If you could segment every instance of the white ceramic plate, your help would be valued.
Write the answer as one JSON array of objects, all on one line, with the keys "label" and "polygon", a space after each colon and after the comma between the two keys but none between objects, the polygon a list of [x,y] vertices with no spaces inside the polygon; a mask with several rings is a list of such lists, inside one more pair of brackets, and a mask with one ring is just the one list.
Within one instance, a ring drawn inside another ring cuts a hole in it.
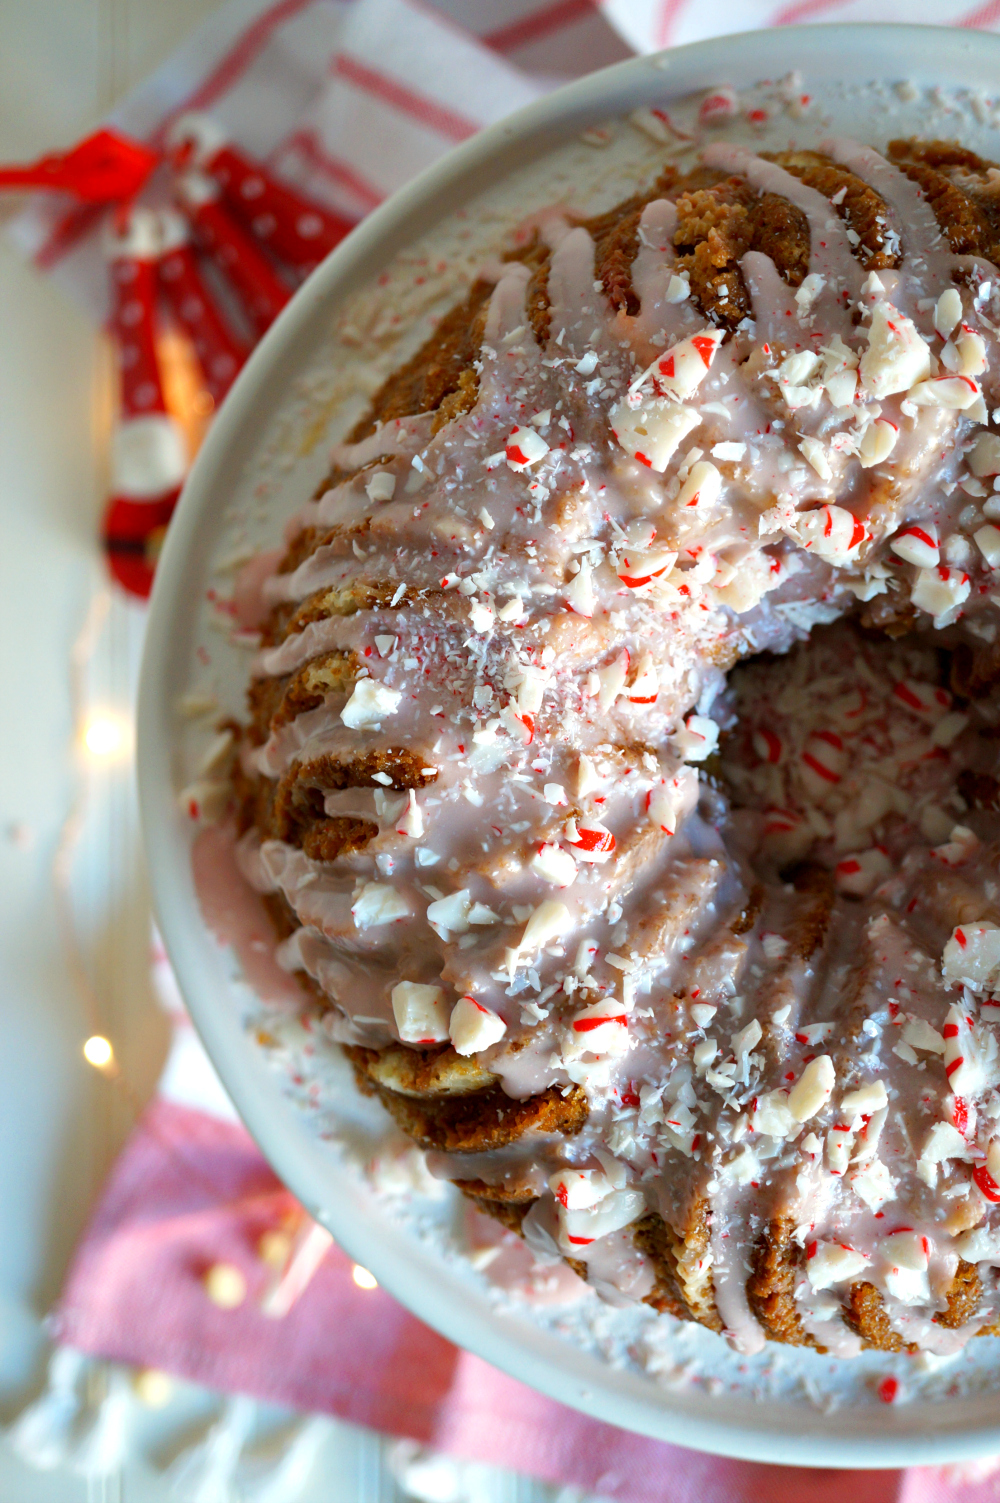
[{"label": "white ceramic plate", "polygon": [[[562,89],[462,146],[368,218],[306,283],[258,347],[222,410],[192,472],[160,563],[147,638],[139,721],[140,788],[150,868],[161,928],[198,1031],[244,1120],[281,1178],[348,1251],[413,1312],[455,1342],[553,1397],[612,1423],[676,1443],[752,1459],[829,1466],[900,1466],[1000,1452],[1000,1353],[994,1340],[976,1342],[953,1364],[929,1373],[909,1358],[869,1354],[848,1364],[796,1349],[771,1349],[755,1359],[738,1359],[712,1334],[645,1311],[613,1312],[589,1295],[574,1306],[541,1308],[495,1293],[464,1257],[455,1204],[377,1194],[356,1167],[382,1131],[380,1109],[361,1103],[337,1059],[303,1053],[294,1022],[280,1024],[281,1045],[264,1054],[248,1026],[260,1012],[230,955],[209,935],[198,907],[191,870],[192,831],[177,800],[197,758],[200,732],[177,715],[177,697],[193,687],[210,688],[224,706],[239,712],[248,658],[229,642],[217,606],[220,562],[277,539],[282,521],[323,476],[327,443],[345,430],[383,374],[409,351],[397,331],[416,318],[410,349],[428,315],[457,298],[455,275],[489,253],[524,213],[564,195],[597,209],[627,195],[632,181],[651,181],[668,149],[623,117],[650,105],[674,111],[685,96],[726,82],[768,110],[768,123],[751,137],[769,147],[817,142],[830,126],[879,144],[897,133],[953,136],[1000,157],[1000,122],[989,95],[1000,72],[1000,37],[934,28],[823,26],[733,36],[622,64]],[[890,1407],[877,1401],[877,1383],[889,1373],[901,1379],[901,1400]],[[615,119],[604,147],[581,141],[581,132]],[[754,86],[801,69],[804,81]],[[463,218],[460,211],[484,193],[489,198]]]}]

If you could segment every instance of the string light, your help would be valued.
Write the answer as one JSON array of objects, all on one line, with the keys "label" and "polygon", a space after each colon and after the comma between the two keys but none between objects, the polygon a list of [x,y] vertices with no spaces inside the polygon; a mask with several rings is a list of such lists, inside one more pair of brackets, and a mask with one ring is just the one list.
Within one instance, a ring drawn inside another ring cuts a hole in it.
[{"label": "string light", "polygon": [[82,735],[83,743],[88,753],[96,759],[110,760],[123,754],[127,749],[130,738],[127,725],[121,718],[107,713],[97,712],[84,723]]},{"label": "string light", "polygon": [[377,1281],[371,1273],[360,1265],[355,1264],[352,1269],[352,1277],[353,1281],[359,1288],[367,1290],[372,1290],[378,1287]]},{"label": "string light", "polygon": [[96,1034],[89,1037],[83,1045],[83,1054],[88,1063],[99,1069],[103,1069],[109,1066],[114,1058],[113,1048],[109,1040],[102,1035]]}]

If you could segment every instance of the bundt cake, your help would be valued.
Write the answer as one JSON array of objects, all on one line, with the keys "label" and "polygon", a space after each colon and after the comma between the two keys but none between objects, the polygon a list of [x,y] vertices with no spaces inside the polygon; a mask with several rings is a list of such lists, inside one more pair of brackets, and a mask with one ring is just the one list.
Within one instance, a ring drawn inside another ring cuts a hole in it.
[{"label": "bundt cake", "polygon": [[330,477],[293,519],[263,590],[268,608],[235,772],[239,866],[272,913],[278,956],[368,1091],[476,1206],[571,1266],[603,1295],[701,1322],[747,1353],[771,1339],[849,1355],[863,1346],[948,1352],[1000,1323],[1000,747],[1000,427],[1000,168],[955,145],[907,140],[876,150],[840,138],[767,157],[718,141],[611,212],[584,221],[553,211],[448,314],[333,453]]}]

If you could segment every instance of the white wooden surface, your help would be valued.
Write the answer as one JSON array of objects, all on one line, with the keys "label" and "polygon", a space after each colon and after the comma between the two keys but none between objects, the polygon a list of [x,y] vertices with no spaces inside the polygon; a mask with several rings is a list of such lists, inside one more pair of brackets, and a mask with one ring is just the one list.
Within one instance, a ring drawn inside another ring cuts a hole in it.
[{"label": "white wooden surface", "polygon": [[[95,540],[104,490],[104,458],[111,385],[108,349],[85,315],[0,242],[0,916],[0,1427],[42,1386],[47,1348],[42,1324],[103,1177],[155,1082],[166,1048],[166,1028],[151,994],[146,964],[148,915],[128,756],[94,764],[75,741],[69,664],[104,578]],[[119,96],[157,64],[213,5],[203,0],[0,0],[0,161],[27,160],[85,135]],[[170,1467],[220,1413],[218,1397],[178,1384],[163,1408],[127,1401],[128,1460],[108,1477],[82,1476],[67,1462],[42,1472],[28,1467],[0,1440],[0,1498],[5,1503],[149,1503],[195,1496]],[[404,1489],[440,1503],[524,1503],[550,1496],[548,1489],[484,1469],[400,1466],[400,1453],[378,1437],[329,1422],[307,1484],[293,1496],[345,1503],[390,1503]],[[100,635],[80,688],[90,709],[127,717],[141,632],[141,615],[118,600],[95,618]],[[68,819],[78,805],[84,814],[71,864],[71,893],[87,986],[75,978],[53,884],[53,866]],[[116,1091],[82,1060],[81,1045],[96,1024],[113,1039],[131,1095]],[[261,1409],[256,1424],[264,1433],[289,1417]],[[237,1494],[211,1491],[213,1503]]]}]

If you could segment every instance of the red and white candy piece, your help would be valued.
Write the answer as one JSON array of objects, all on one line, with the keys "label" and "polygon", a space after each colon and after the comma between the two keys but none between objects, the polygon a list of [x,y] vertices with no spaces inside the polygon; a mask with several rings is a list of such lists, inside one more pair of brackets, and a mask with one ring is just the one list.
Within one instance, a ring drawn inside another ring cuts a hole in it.
[{"label": "red and white candy piece", "polygon": [[707,328],[679,342],[654,361],[632,384],[629,394],[632,398],[648,382],[657,397],[666,397],[676,402],[685,402],[694,394],[709,371],[723,338],[723,331]]},{"label": "red and white candy piece", "polygon": [[797,541],[802,548],[835,565],[841,565],[851,561],[851,556],[866,539],[865,525],[848,510],[836,505],[829,504],[809,511],[797,514],[784,529]]},{"label": "red and white candy piece", "polygon": [[887,301],[880,301],[874,305],[868,336],[868,346],[860,361],[859,372],[862,386],[867,394],[879,401],[898,392],[906,392],[930,374],[930,349],[912,321]]},{"label": "red and white candy piece", "polygon": [[646,809],[650,822],[672,837],[676,830],[678,816],[679,792],[676,779],[661,779],[659,784],[649,791],[646,796]]},{"label": "red and white candy piece", "polygon": [[566,1028],[563,1043],[563,1056],[572,1060],[586,1053],[603,1056],[619,1057],[627,1053],[629,1048],[628,1017],[623,1005],[612,995],[584,1008],[574,1016]]},{"label": "red and white candy piece", "polygon": [[929,1239],[910,1228],[901,1228],[883,1239],[879,1247],[879,1253],[884,1263],[882,1276],[887,1292],[902,1303],[923,1303],[930,1298],[928,1271],[930,1259]]},{"label": "red and white candy piece", "polygon": [[994,1138],[988,1145],[985,1163],[977,1165],[973,1170],[973,1179],[977,1187],[986,1200],[993,1204],[1000,1203],[1000,1140]]},{"label": "red and white candy piece", "polygon": [[223,204],[220,191],[214,180],[201,173],[188,172],[176,179],[175,188],[179,202],[194,229],[197,241],[211,256],[236,292],[259,339],[289,301],[290,291],[252,240]]},{"label": "red and white candy piece", "polygon": [[971,407],[982,395],[979,385],[971,376],[957,374],[938,376],[921,381],[907,392],[907,400],[917,406],[937,407],[946,409],[963,411]]},{"label": "red and white candy piece", "polygon": [[944,1042],[944,1064],[949,1086],[952,1092],[965,1098],[973,1096],[984,1086],[983,1072],[972,1034],[971,1021],[962,1008],[953,1003],[949,1008],[942,1031]]},{"label": "red and white candy piece", "polygon": [[562,1252],[586,1260],[589,1250],[594,1243],[637,1220],[646,1211],[645,1198],[641,1192],[627,1189],[611,1190],[591,1207],[578,1209],[564,1208],[557,1197],[556,1208],[559,1227],[557,1241]]},{"label": "red and white candy piece", "polygon": [[243,364],[245,351],[226,326],[200,273],[186,221],[176,211],[168,210],[160,214],[161,252],[158,271],[160,284],[167,297],[175,317],[188,336],[196,355],[206,387],[217,405],[222,401]]},{"label": "red and white candy piece", "polygon": [[601,821],[586,817],[578,821],[569,818],[565,826],[565,843],[573,847],[577,861],[585,861],[590,864],[597,864],[610,860],[615,850],[615,837]]},{"label": "red and white candy piece", "polygon": [[715,465],[707,461],[699,461],[692,468],[679,493],[675,504],[679,508],[709,507],[718,499],[722,484],[722,475]]},{"label": "red and white candy piece", "polygon": [[652,583],[654,579],[662,577],[672,569],[677,559],[677,552],[661,547],[642,550],[628,546],[625,550],[619,553],[616,571],[620,580],[631,589],[637,590]]},{"label": "red and white candy piece", "polygon": [[840,782],[847,766],[847,752],[842,738],[832,730],[823,728],[809,733],[801,757],[802,778],[809,792],[817,796]]},{"label": "red and white candy piece", "polygon": [[151,210],[135,208],[119,211],[113,218],[105,243],[111,282],[111,329],[117,346],[121,400],[119,421],[112,440],[112,497],[104,516],[103,535],[112,574],[126,590],[143,598],[150,592],[158,547],[177,500],[188,465],[182,429],[167,412],[156,350],[155,318],[157,262],[160,246],[158,218]]},{"label": "red and white candy piece", "polygon": [[935,568],[921,568],[911,587],[911,603],[933,615],[936,626],[942,626],[953,620],[971,592],[971,583],[969,575],[960,569],[940,565]]},{"label": "red and white candy piece", "polygon": [[593,584],[592,570],[588,561],[584,559],[577,574],[572,578],[566,592],[567,605],[577,614],[588,619],[592,618],[596,602],[596,596]]},{"label": "red and white candy piece", "polygon": [[448,1031],[453,1045],[458,1055],[467,1056],[481,1052],[499,1041],[506,1033],[506,1024],[500,1016],[470,996],[463,996],[456,1003],[451,1013]]},{"label": "red and white candy piece", "polygon": [[260,163],[232,143],[215,120],[204,114],[190,111],[178,117],[168,132],[167,145],[176,166],[181,169],[193,167],[208,174],[218,183],[234,213],[254,235],[288,265],[304,271],[312,270],[352,228],[351,222],[308,199],[276,178]]},{"label": "red and white candy piece", "polygon": [[619,444],[625,452],[656,472],[662,473],[683,439],[702,423],[701,414],[694,409],[665,399],[652,398],[635,407],[628,400],[618,403],[609,413],[609,422]]},{"label": "red and white candy piece", "polygon": [[545,843],[540,846],[529,864],[531,870],[545,882],[559,888],[565,888],[573,884],[578,874],[578,867],[574,856],[556,843]]},{"label": "red and white candy piece", "polygon": [[655,703],[658,692],[658,678],[652,654],[647,650],[640,655],[637,665],[635,678],[625,691],[627,699],[634,704],[645,705]]},{"label": "red and white candy piece", "polygon": [[609,710],[624,688],[630,668],[630,655],[627,649],[623,649],[612,663],[597,671],[598,690],[597,695],[599,709],[603,712]]},{"label": "red and white candy piece", "polygon": [[920,680],[907,679],[898,681],[893,687],[893,696],[914,713],[936,720],[950,709],[952,702],[951,694],[943,688]]},{"label": "red and white candy piece", "polygon": [[406,803],[397,820],[395,830],[397,834],[411,838],[421,838],[424,833],[424,822],[423,813],[417,801],[415,790],[409,789],[407,796]]},{"label": "red and white candy piece", "polygon": [[856,1278],[864,1272],[871,1262],[866,1254],[845,1244],[831,1241],[821,1241],[817,1239],[806,1246],[806,1273],[812,1288],[819,1291]]},{"label": "red and white candy piece", "polygon": [[508,467],[515,472],[522,472],[541,461],[549,451],[549,446],[534,427],[514,426],[505,443],[505,456]]},{"label": "red and white candy piece", "polygon": [[781,739],[776,732],[767,727],[761,727],[754,731],[752,738],[753,749],[762,762],[774,765],[779,764],[782,758],[784,749]]},{"label": "red and white candy piece", "polygon": [[738,98],[734,88],[723,86],[710,91],[702,101],[698,113],[699,124],[707,125],[734,118],[738,110]]},{"label": "red and white candy piece", "polygon": [[890,540],[890,549],[905,561],[925,569],[936,568],[940,561],[939,538],[937,526],[932,522],[917,524],[910,524],[905,527]]},{"label": "red and white candy piece", "polygon": [[887,460],[891,454],[898,438],[898,425],[886,418],[880,417],[867,425],[862,435],[857,452],[861,468],[871,468]]},{"label": "red and white candy piece", "polygon": [[[993,990],[1000,981],[1000,927],[987,919],[956,927],[944,948],[942,959],[942,970],[945,981],[958,984],[966,984],[976,991]],[[952,1090],[959,1090],[953,1083]]]},{"label": "red and white candy piece", "polygon": [[399,1037],[404,1043],[428,1045],[448,1040],[448,1010],[443,989],[439,986],[402,981],[392,989],[391,1003]]},{"label": "red and white candy piece", "polygon": [[568,1210],[588,1210],[597,1205],[611,1193],[614,1188],[605,1173],[600,1170],[576,1170],[566,1168],[549,1177],[548,1184],[559,1205]]},{"label": "red and white candy piece", "polygon": [[842,858],[835,867],[835,878],[838,891],[857,896],[867,895],[892,872],[892,865],[886,852],[876,846],[865,850],[853,853]]},{"label": "red and white candy piece", "polygon": [[695,714],[688,717],[683,725],[674,732],[672,739],[674,745],[686,762],[697,762],[704,761],[714,753],[718,747],[719,733],[718,724],[709,717]]},{"label": "red and white candy piece", "polygon": [[848,1168],[854,1140],[852,1124],[838,1123],[829,1129],[826,1136],[826,1148],[827,1162],[831,1175],[838,1176],[844,1175]]}]

